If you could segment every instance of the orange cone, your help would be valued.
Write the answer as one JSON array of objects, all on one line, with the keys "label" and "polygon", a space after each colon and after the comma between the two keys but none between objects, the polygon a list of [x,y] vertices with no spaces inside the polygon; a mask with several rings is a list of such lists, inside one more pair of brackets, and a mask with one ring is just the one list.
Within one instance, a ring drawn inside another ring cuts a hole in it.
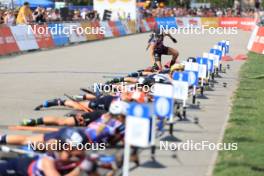
[{"label": "orange cone", "polygon": [[233,61],[233,58],[230,56],[223,56],[222,59],[222,61]]},{"label": "orange cone", "polygon": [[240,61],[247,60],[248,59],[247,55],[243,54],[240,54],[236,56],[235,59],[236,60]]}]

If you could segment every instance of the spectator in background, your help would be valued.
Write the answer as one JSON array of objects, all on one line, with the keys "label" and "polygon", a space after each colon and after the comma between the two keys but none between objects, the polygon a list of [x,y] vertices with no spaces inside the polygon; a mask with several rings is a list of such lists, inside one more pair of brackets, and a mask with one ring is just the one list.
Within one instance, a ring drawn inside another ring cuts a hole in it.
[{"label": "spectator in background", "polygon": [[15,16],[13,11],[12,10],[8,10],[7,12],[6,10],[6,14],[4,18],[4,22],[7,26],[11,26],[15,25]]},{"label": "spectator in background", "polygon": [[74,14],[72,20],[75,21],[81,20],[82,16],[81,18],[80,11],[76,10],[75,9]]},{"label": "spectator in background", "polygon": [[16,21],[17,24],[29,24],[32,20],[32,11],[30,9],[29,3],[27,2],[25,2],[23,6],[20,8]]},{"label": "spectator in background", "polygon": [[51,16],[51,21],[61,21],[61,17],[60,13],[58,9],[56,9],[52,11]]},{"label": "spectator in background", "polygon": [[46,17],[45,10],[39,7],[38,7],[33,14],[33,16],[34,22],[39,23],[45,23],[46,21]]},{"label": "spectator in background", "polygon": [[4,22],[4,11],[0,10],[0,24],[3,24]]}]

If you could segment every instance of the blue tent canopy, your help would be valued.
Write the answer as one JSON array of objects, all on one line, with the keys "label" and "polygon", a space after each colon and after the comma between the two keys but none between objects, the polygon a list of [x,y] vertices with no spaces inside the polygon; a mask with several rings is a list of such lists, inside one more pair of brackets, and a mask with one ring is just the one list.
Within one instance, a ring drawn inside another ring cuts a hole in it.
[{"label": "blue tent canopy", "polygon": [[35,8],[41,6],[39,7],[43,7],[45,8],[49,7],[53,8],[55,4],[54,3],[52,0],[16,0],[15,4],[18,6],[22,6],[24,3],[25,2],[29,2],[31,8]]}]

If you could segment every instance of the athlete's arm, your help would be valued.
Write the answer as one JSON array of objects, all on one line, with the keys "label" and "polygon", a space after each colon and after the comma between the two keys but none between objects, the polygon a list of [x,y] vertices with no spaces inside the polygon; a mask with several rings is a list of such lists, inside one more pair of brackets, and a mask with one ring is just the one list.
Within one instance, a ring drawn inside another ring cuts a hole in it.
[{"label": "athlete's arm", "polygon": [[164,35],[169,37],[174,43],[177,43],[177,40],[173,37],[172,36],[170,33],[164,33]]},{"label": "athlete's arm", "polygon": [[81,172],[79,167],[77,167],[69,173],[64,176],[78,176],[82,173]]},{"label": "athlete's arm", "polygon": [[48,157],[44,157],[41,162],[41,166],[42,170],[43,171],[45,175],[60,176],[60,174],[56,169],[55,165],[54,160],[53,160]]},{"label": "athlete's arm", "polygon": [[155,59],[154,52],[155,44],[150,44],[150,48],[149,46],[151,56],[151,60],[153,64],[155,63]]}]

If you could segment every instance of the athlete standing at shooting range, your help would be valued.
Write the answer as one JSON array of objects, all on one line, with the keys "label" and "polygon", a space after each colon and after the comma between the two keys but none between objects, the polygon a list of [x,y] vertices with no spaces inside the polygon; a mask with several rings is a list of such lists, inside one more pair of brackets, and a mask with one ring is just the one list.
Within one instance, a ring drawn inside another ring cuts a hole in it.
[{"label": "athlete standing at shooting range", "polygon": [[172,57],[169,67],[170,66],[177,62],[178,57],[179,53],[176,49],[169,47],[165,46],[163,42],[164,41],[164,37],[167,36],[175,43],[177,43],[177,40],[170,35],[172,34],[166,33],[159,28],[155,30],[154,30],[148,42],[148,45],[147,50],[150,49],[150,52],[152,61],[154,64],[153,68],[156,70],[162,70],[161,56],[164,55],[171,55]]}]

